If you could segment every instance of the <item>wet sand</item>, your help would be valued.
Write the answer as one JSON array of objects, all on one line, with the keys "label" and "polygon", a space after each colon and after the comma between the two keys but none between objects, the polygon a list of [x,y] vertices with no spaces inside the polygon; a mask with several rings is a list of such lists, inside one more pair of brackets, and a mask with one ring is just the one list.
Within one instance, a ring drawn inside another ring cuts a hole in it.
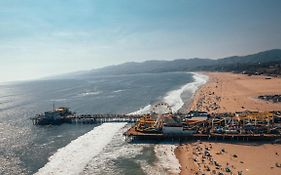
[{"label": "wet sand", "polygon": [[[232,174],[236,175],[240,174],[253,175],[281,175],[281,144],[264,144],[256,145],[252,143],[235,144],[225,143],[199,142],[195,142],[193,143],[189,143],[178,146],[175,153],[181,165],[181,175],[203,174],[218,175],[221,173],[226,174]],[[274,103],[257,99],[258,95],[268,95],[281,94],[281,78],[274,78],[268,79],[263,76],[249,76],[240,74],[224,73],[206,73],[209,77],[209,81],[199,89],[196,93],[189,109],[193,110],[197,110],[220,113],[221,112],[233,112],[249,110],[262,111],[281,110],[281,103]]]}]

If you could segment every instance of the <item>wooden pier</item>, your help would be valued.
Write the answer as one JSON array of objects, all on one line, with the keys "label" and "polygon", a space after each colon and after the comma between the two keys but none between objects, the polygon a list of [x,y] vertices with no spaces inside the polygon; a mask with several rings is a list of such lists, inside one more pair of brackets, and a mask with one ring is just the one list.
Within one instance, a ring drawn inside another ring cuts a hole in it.
[{"label": "wooden pier", "polygon": [[74,114],[70,115],[64,116],[57,118],[51,118],[41,117],[39,116],[31,118],[31,121],[32,119],[34,125],[54,125],[66,123],[81,124],[96,124],[110,122],[121,122],[134,123],[142,116],[137,115],[117,114],[82,114],[80,115]]},{"label": "wooden pier", "polygon": [[87,114],[85,115],[71,115],[64,118],[66,119],[64,119],[66,123],[74,123],[93,124],[98,123],[115,122],[121,122],[134,123],[141,117],[137,115],[115,114],[97,114],[89,115],[91,114]]},{"label": "wooden pier", "polygon": [[51,111],[45,112],[41,114],[37,114],[35,117],[31,118],[34,125],[56,125],[65,123],[80,124],[99,124],[109,122],[117,122],[136,123],[126,132],[123,134],[130,140],[146,140],[150,141],[161,140],[175,140],[179,141],[190,140],[227,140],[248,141],[252,140],[267,141],[281,140],[281,112],[258,113],[256,112],[247,112],[231,114],[225,113],[212,116],[205,112],[192,111],[187,114],[174,114],[170,113],[160,114],[154,113],[142,115],[116,114],[79,114],[79,115],[65,107],[61,107]]},{"label": "wooden pier", "polygon": [[193,134],[184,135],[180,134],[173,134],[153,133],[145,133],[136,131],[134,127],[133,127],[124,133],[124,136],[128,137],[128,140],[135,141],[140,141],[138,140],[147,141],[157,141],[164,140],[177,141],[181,142],[182,141],[199,140],[203,140],[222,141],[281,141],[281,135],[279,134],[219,134],[215,133],[203,134],[197,134],[199,133]]}]

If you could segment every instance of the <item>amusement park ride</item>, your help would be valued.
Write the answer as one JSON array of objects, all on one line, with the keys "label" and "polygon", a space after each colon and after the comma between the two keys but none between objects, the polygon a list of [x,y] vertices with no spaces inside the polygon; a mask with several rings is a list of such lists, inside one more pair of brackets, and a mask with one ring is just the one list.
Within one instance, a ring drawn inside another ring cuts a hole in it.
[{"label": "amusement park ride", "polygon": [[177,113],[172,113],[171,107],[166,103],[162,102],[154,105],[151,109],[150,114],[144,114],[136,123],[134,128],[136,132],[147,133],[175,134],[181,135],[200,134],[281,134],[281,112],[254,112],[248,111],[244,112],[230,113],[209,114],[205,112],[191,111],[187,114]]},{"label": "amusement park ride", "polygon": [[172,109],[167,103],[161,102],[163,103],[160,103],[153,105],[149,114],[144,114],[138,121],[135,127],[136,131],[143,132],[160,132],[162,127],[163,127],[164,118],[166,117],[170,117],[172,114]]},{"label": "amusement park ride", "polygon": [[137,122],[135,126],[135,130],[139,132],[158,133],[160,133],[164,132],[168,134],[171,133],[181,133],[179,134],[188,133],[192,133],[196,130],[194,129],[201,127],[201,125],[204,125],[204,121],[208,119],[209,115],[207,113],[203,112],[197,112],[193,111],[187,114],[177,113],[172,113],[172,108],[166,103],[162,102],[152,106],[151,110],[149,114],[144,114]]}]

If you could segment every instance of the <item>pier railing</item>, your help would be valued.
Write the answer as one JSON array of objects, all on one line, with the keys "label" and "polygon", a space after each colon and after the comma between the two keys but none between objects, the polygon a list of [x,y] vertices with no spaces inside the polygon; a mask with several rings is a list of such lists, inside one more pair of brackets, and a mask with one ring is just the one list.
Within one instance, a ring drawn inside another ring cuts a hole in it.
[{"label": "pier railing", "polygon": [[93,115],[88,114],[85,115],[71,115],[64,118],[65,122],[72,123],[97,123],[114,122],[125,122],[132,123],[137,121],[141,116],[135,115],[116,114],[91,114]]},{"label": "pier railing", "polygon": [[31,118],[31,121],[32,119],[34,125],[50,125],[54,124],[71,123],[91,124],[95,124],[109,122],[122,122],[133,123],[137,121],[141,116],[139,115],[116,114],[82,114],[78,115],[76,114],[72,114],[74,115],[63,116],[59,118],[49,118],[37,116],[38,117]]}]

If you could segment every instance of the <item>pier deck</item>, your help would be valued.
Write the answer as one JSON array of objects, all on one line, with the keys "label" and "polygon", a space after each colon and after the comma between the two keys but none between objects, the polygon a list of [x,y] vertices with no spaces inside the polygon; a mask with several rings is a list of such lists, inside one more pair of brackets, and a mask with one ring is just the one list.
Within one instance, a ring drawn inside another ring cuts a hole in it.
[{"label": "pier deck", "polygon": [[37,117],[31,118],[33,122],[34,125],[44,125],[70,123],[74,123],[79,124],[77,123],[84,124],[95,124],[109,122],[121,122],[134,123],[142,116],[137,115],[117,114],[83,114],[79,115],[73,114],[74,115],[69,115],[62,117],[54,119],[55,118],[47,118]]},{"label": "pier deck", "polygon": [[65,119],[64,120],[69,123],[97,123],[114,122],[123,122],[134,123],[141,117],[137,115],[115,114],[97,114],[89,115],[91,114],[87,114],[85,115],[72,115],[65,117]]},{"label": "pier deck", "polygon": [[187,140],[227,140],[248,141],[272,141],[276,140],[281,139],[281,135],[277,134],[219,134],[215,133],[205,134],[197,134],[199,133],[186,135],[177,134],[179,135],[173,134],[169,135],[169,134],[166,135],[162,133],[148,133],[140,132],[136,131],[134,127],[132,127],[123,134],[128,137],[132,140],[178,140],[182,141]]}]

